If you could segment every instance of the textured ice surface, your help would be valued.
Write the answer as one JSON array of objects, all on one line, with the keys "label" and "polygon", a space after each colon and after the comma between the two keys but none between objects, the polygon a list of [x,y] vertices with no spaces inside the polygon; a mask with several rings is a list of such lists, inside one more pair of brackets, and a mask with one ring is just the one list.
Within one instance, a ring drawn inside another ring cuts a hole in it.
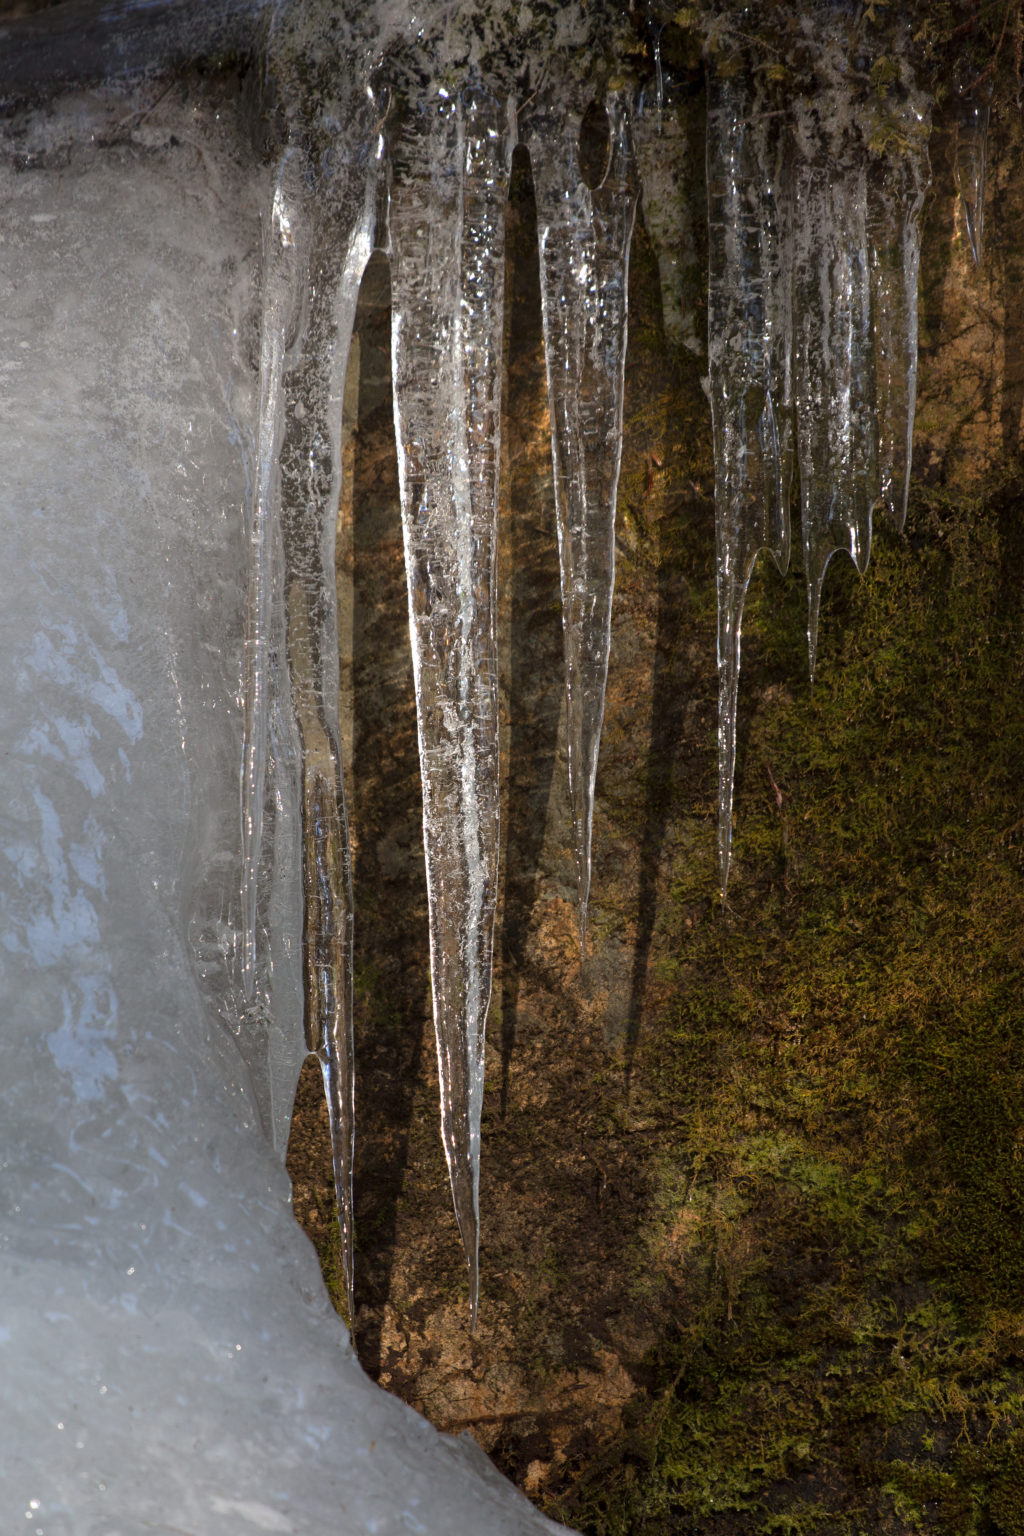
[{"label": "textured ice surface", "polygon": [[840,21],[826,26],[805,21],[814,89],[782,101],[743,59],[729,58],[708,73],[709,390],[712,408],[716,475],[719,703],[718,780],[718,862],[723,895],[729,869],[742,611],[754,561],[764,547],[784,570],[790,545],[789,515],[794,454],[798,462],[804,572],[808,591],[808,644],[812,678],[816,661],[819,605],[826,566],[836,550],[846,550],[862,572],[869,558],[873,510],[882,503],[900,529],[905,518],[916,399],[920,217],[927,177],[928,106],[901,60],[884,94],[865,106]]},{"label": "textured ice surface", "polygon": [[610,646],[615,547],[615,514],[622,441],[628,266],[638,184],[627,105],[622,93],[610,92],[606,100],[608,146],[606,163],[593,190],[586,184],[579,156],[584,98],[564,85],[552,101],[540,101],[531,108],[523,134],[530,152],[537,208],[542,312],[551,423],[561,580],[566,678],[568,774],[578,879],[580,941],[585,946],[590,886],[593,806]]},{"label": "textured ice surface", "polygon": [[419,737],[435,1027],[441,1089],[441,1127],[458,1221],[470,1274],[471,1315],[475,1318],[478,1292],[478,1190],[486,1015],[490,996],[499,832],[498,721],[495,573],[501,401],[504,266],[504,215],[512,140],[508,107],[478,87],[455,92],[434,87],[413,105],[397,137],[390,216],[395,418]]},{"label": "textured ice surface", "polygon": [[289,108],[288,143],[280,158],[271,207],[264,209],[264,249],[271,242],[260,279],[264,329],[279,242],[287,248],[290,308],[277,430],[280,442],[279,533],[283,574],[281,584],[288,687],[301,767],[301,841],[305,1041],[320,1062],[329,1114],[343,1266],[350,1316],[353,1305],[354,1050],[353,1045],[353,900],[351,858],[341,746],[335,550],[340,489],[343,393],[359,285],[371,251],[380,174],[379,105],[356,70],[339,68],[340,85],[331,97],[329,129],[318,101],[311,104],[300,87],[305,54],[285,32],[272,35],[268,61],[280,98]]},{"label": "textured ice surface", "polygon": [[720,77],[709,73],[707,158],[709,262],[708,354],[715,462],[719,701],[718,772],[718,866],[723,895],[729,868],[742,614],[745,595],[758,552],[768,548],[781,572],[787,569],[790,549],[789,499],[791,466],[790,270],[782,249],[779,202],[784,142],[776,116],[769,116],[747,74]]},{"label": "textured ice surface", "polygon": [[[552,153],[567,196],[584,207],[585,227],[568,232],[569,254],[547,250],[550,299],[569,319],[550,379],[556,462],[573,482],[558,520],[565,608],[570,781],[580,873],[581,934],[586,924],[593,794],[608,655],[616,487],[621,439],[627,258],[637,191],[624,95],[609,97],[613,153],[592,196],[578,171],[578,90],[561,76],[565,60],[599,42],[615,12],[563,6],[550,13],[490,6],[435,6],[418,13],[386,2],[352,15],[327,2],[278,10],[270,30],[269,73],[289,142],[306,146],[312,227],[323,221],[325,198],[351,203],[350,213],[312,253],[307,301],[312,315],[332,281],[332,264],[357,279],[364,257],[355,200],[371,184],[357,146],[387,145],[374,231],[392,262],[394,394],[422,776],[434,1010],[441,1086],[441,1128],[470,1276],[471,1316],[477,1302],[478,1191],[485,1026],[490,993],[498,851],[498,720],[494,577],[499,451],[505,205],[516,101],[527,78],[547,77],[548,123],[568,145],[573,164],[566,173],[554,144],[538,143],[534,160],[543,177]],[[351,984],[338,984],[350,957],[328,914],[351,912],[344,814],[332,828],[323,814],[327,781],[312,772],[308,740],[336,742],[337,681],[323,672],[316,686],[318,726],[308,731],[299,656],[328,655],[327,625],[318,644],[305,642],[303,614],[316,606],[334,624],[333,597],[326,603],[328,560],[302,560],[301,510],[337,500],[336,472],[302,476],[340,437],[340,419],[316,410],[291,382],[332,344],[339,358],[349,342],[351,311],[338,299],[333,332],[303,321],[295,345],[303,361],[285,365],[279,395],[285,413],[280,494],[285,597],[277,626],[272,603],[265,647],[270,658],[276,632],[284,635],[303,777],[306,1015],[311,1045],[321,1017],[333,1016],[336,1070],[332,1104],[340,1219],[351,1279],[351,1053],[344,1006]],[[274,872],[257,873],[253,943],[258,965],[260,893]],[[256,730],[246,760],[258,768],[257,744],[274,734]],[[297,602],[292,573],[297,550],[303,579]],[[339,752],[331,750],[343,809]],[[555,209],[557,230],[564,233],[565,209]],[[340,404],[340,382],[328,394]]]},{"label": "textured ice surface", "polygon": [[[504,212],[516,101],[527,78],[549,75],[617,26],[614,7],[532,13],[483,5],[432,5],[421,14],[390,0],[357,9],[328,0],[266,6],[233,0],[175,10],[121,0],[88,25],[61,9],[12,33],[20,64],[0,69],[0,90],[17,93],[22,79],[48,102],[16,149],[18,163],[38,169],[71,146],[98,142],[155,151],[187,143],[198,168],[220,185],[236,177],[248,241],[238,267],[234,421],[245,595],[238,628],[212,646],[240,715],[234,838],[205,789],[199,791],[186,855],[195,862],[182,897],[190,954],[211,1013],[234,1035],[268,1133],[281,1146],[302,1047],[319,1057],[329,1104],[345,1276],[351,1305],[353,1114],[351,867],[341,746],[334,559],[345,370],[359,280],[375,239],[393,256],[395,390],[423,780],[433,985],[442,1089],[442,1129],[476,1311],[479,1139],[498,851],[498,725],[493,582],[499,453]],[[636,192],[625,95],[609,97],[613,154],[592,195],[577,172],[579,116],[569,83],[548,78],[549,118],[572,151],[565,191],[585,205],[585,227],[570,232],[568,265],[549,247],[549,297],[571,317],[551,391],[557,403],[556,457],[572,482],[560,505],[572,783],[583,932],[588,898],[592,803],[608,652],[625,339],[626,266]],[[267,51],[225,113],[254,137],[218,158],[198,106],[179,134],[165,127],[173,102],[157,74],[136,101],[112,82],[145,73],[151,44],[156,68],[245,46],[246,15],[251,47]],[[187,740],[199,785],[230,748],[200,731]],[[80,83],[63,105],[64,126],[48,118],[56,81]]]},{"label": "textured ice surface", "polygon": [[821,589],[827,564],[836,550],[845,550],[863,572],[870,554],[872,509],[880,493],[871,306],[871,277],[867,224],[867,157],[855,129],[850,86],[841,78],[796,107],[793,224],[794,393],[796,413],[804,567],[808,593],[808,651],[812,678],[815,670]]},{"label": "textured ice surface", "polygon": [[297,332],[305,279],[301,232],[306,222],[303,205],[303,157],[297,149],[288,149],[278,167],[264,214],[260,307],[259,395],[254,480],[248,498],[248,557],[244,668],[243,762],[241,796],[242,828],[242,974],[245,999],[251,1003],[256,989],[257,912],[267,757],[270,631],[275,557],[281,524],[279,456],[284,415],[282,389],[285,355]]},{"label": "textured ice surface", "polygon": [[[352,890],[339,725],[334,549],[345,370],[359,280],[375,237],[392,255],[395,399],[420,742],[443,1135],[476,1310],[480,1114],[498,852],[498,737],[494,570],[500,412],[504,203],[517,102],[536,189],[564,618],[570,790],[585,942],[594,790],[609,652],[630,240],[638,187],[633,122],[672,338],[692,341],[680,309],[681,266],[696,249],[676,187],[686,141],[656,50],[640,113],[623,87],[605,94],[605,163],[581,155],[586,52],[623,19],[613,6],[343,5],[313,0],[262,10],[269,40],[266,98],[249,86],[84,88],[6,126],[0,139],[3,501],[8,574],[2,913],[4,1207],[0,1232],[0,1401],[22,1413],[0,1484],[47,1531],[85,1512],[98,1532],[145,1519],[172,1528],[347,1529],[540,1530],[538,1517],[446,1466],[454,1453],[360,1379],[287,1211],[283,1178],[257,1129],[281,1149],[302,1056],[317,1054],[327,1087],[347,1284],[352,1288]],[[759,549],[786,565],[792,455],[798,453],[812,672],[823,571],[837,548],[866,564],[875,504],[903,520],[913,427],[924,113],[902,75],[881,109],[898,132],[875,135],[835,31],[807,12],[807,44],[821,74],[814,93],[771,108],[734,72],[710,84],[709,365],[718,499],[720,871],[727,877],[742,603]],[[189,36],[244,49],[245,0],[171,9],[119,0],[84,30],[76,7],[54,69],[66,81],[176,53]],[[963,111],[956,165],[976,257],[981,255],[986,108]],[[0,57],[0,93],[46,81],[47,51],[33,21],[22,71]],[[9,1482],[47,1466],[45,1491]]]},{"label": "textured ice surface", "polygon": [[[323,798],[314,785],[302,807],[273,616],[283,605],[271,600],[264,856],[255,1005],[243,993],[239,815],[248,508],[259,434],[259,215],[273,189],[234,135],[237,102],[153,93],[133,102],[97,94],[24,124],[16,159],[0,141],[0,279],[4,678],[4,775],[0,829],[0,1167],[0,1518],[4,1527],[55,1536],[136,1536],[144,1529],[216,1533],[511,1533],[552,1530],[466,1443],[447,1440],[364,1378],[323,1292],[314,1254],[291,1217],[287,1181],[259,1121],[283,1134],[302,1055],[301,817]],[[330,757],[306,740],[314,779]],[[315,631],[297,619],[289,644]]]},{"label": "textured ice surface", "polygon": [[987,151],[992,81],[978,82],[957,101],[954,173],[963,208],[967,233],[975,263],[981,264],[984,247],[984,212]]},{"label": "textured ice surface", "polygon": [[921,240],[920,219],[928,177],[927,138],[931,107],[919,93],[910,88],[897,106],[906,147],[900,156],[868,156],[868,228],[871,269],[871,297],[875,352],[876,400],[879,437],[879,466],[882,501],[899,532],[904,525],[907,507],[917,386],[918,315],[918,285]]}]

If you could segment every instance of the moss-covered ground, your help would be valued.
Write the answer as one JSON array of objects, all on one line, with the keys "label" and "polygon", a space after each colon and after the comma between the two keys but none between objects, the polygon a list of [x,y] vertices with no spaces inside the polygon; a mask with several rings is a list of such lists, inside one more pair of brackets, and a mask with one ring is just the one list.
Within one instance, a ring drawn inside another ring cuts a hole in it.
[{"label": "moss-covered ground", "polygon": [[651,1208],[632,1252],[634,1302],[664,1319],[644,1387],[626,1411],[627,1433],[551,1506],[587,1533],[719,1533],[1004,1533],[1024,1532],[1024,889],[1021,518],[1015,485],[969,503],[919,493],[904,537],[879,536],[866,580],[837,562],[827,585],[824,650],[814,691],[801,679],[802,587],[762,573],[750,595],[733,869],[725,912],[717,906],[710,837],[677,861],[658,911],[657,1019],[637,1040],[632,1089],[659,1123]]}]

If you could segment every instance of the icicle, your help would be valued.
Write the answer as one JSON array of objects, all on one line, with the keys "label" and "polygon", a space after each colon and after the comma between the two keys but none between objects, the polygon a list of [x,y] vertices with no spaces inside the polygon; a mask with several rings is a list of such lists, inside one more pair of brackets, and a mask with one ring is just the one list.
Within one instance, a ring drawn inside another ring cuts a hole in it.
[{"label": "icicle", "polygon": [[849,85],[822,88],[813,99],[799,103],[796,110],[796,159],[793,202],[793,287],[795,394],[803,545],[808,597],[808,649],[812,680],[816,662],[819,604],[825,569],[836,550],[846,550],[862,573],[869,559],[872,509],[880,490],[871,317],[871,276],[867,237],[867,156],[858,139],[841,125],[856,119]]},{"label": "icicle", "polygon": [[975,264],[980,265],[983,257],[984,211],[987,150],[992,84],[990,79],[983,82],[973,91],[959,98],[956,115],[956,142],[954,162],[954,178],[963,206],[967,232]]},{"label": "icicle", "polygon": [[656,131],[660,136],[662,129],[662,117],[665,101],[665,83],[662,56],[662,37],[664,30],[664,23],[659,23],[652,14],[652,7],[649,0],[648,7],[648,33],[654,71],[650,103],[653,113]]},{"label": "icicle", "polygon": [[485,1029],[490,994],[499,828],[495,577],[504,287],[504,215],[512,140],[504,107],[484,91],[470,86],[457,97],[442,89],[422,101],[397,146],[390,215],[395,409],[423,795],[434,1015],[441,1086],[441,1126],[457,1217],[469,1269],[472,1320],[475,1324],[478,1297],[479,1165]]},{"label": "icicle", "polygon": [[536,196],[540,251],[542,312],[552,433],[565,644],[569,784],[578,878],[580,944],[585,949],[590,880],[593,801],[608,665],[614,572],[614,527],[621,448],[629,252],[637,197],[637,179],[629,124],[622,94],[612,92],[606,100],[610,134],[609,164],[600,185],[591,193],[581,175],[579,147],[581,114],[540,110],[531,117],[527,134]]},{"label": "icicle", "polygon": [[928,175],[926,142],[928,119],[926,104],[914,92],[903,105],[906,147],[896,156],[874,156],[869,169],[869,224],[871,271],[871,297],[875,351],[876,398],[879,434],[879,466],[882,500],[899,532],[906,518],[916,398],[918,330],[918,281],[921,242],[920,221]]},{"label": "icicle", "polygon": [[[305,1045],[321,1066],[329,1114],[343,1269],[350,1320],[353,1314],[353,1205],[354,1093],[352,1015],[353,895],[339,718],[339,667],[335,552],[341,475],[342,417],[348,358],[361,277],[371,252],[381,154],[380,105],[368,87],[369,57],[355,52],[351,35],[341,44],[316,6],[279,6],[273,16],[266,69],[282,127],[294,147],[285,151],[275,197],[274,231],[280,231],[265,260],[259,466],[262,482],[277,489],[256,499],[265,510],[258,532],[265,548],[250,584],[250,630],[260,638],[252,648],[265,670],[270,597],[266,551],[272,532],[283,559],[274,635],[287,660],[287,693],[301,773],[300,797]],[[256,900],[263,741],[259,709],[247,725],[243,794],[248,840],[245,874]],[[333,80],[328,108],[321,90],[326,78]],[[286,324],[282,295],[286,290],[290,306]]]},{"label": "icicle", "polygon": [[[767,547],[782,572],[787,568],[790,550],[789,471],[783,462],[789,440],[789,352],[790,312],[786,265],[781,259],[775,195],[778,173],[774,121],[763,115],[746,71],[721,78],[709,74],[708,136],[709,277],[708,352],[715,461],[718,618],[719,717],[718,738],[718,864],[723,901],[729,868],[742,614],[746,591],[758,552]],[[786,438],[780,454],[780,421]]]},{"label": "icicle", "polygon": [[279,504],[278,452],[282,428],[282,379],[286,352],[297,328],[304,272],[295,234],[302,198],[303,166],[301,152],[291,147],[283,154],[275,180],[270,213],[264,223],[262,305],[260,336],[259,410],[255,478],[249,512],[248,584],[244,665],[244,732],[241,798],[242,822],[242,973],[245,998],[252,1003],[256,985],[256,937],[268,729],[268,660],[273,562]]},{"label": "icicle", "polygon": [[320,1062],[329,1114],[343,1268],[350,1320],[353,1315],[353,1172],[354,1148],[353,973],[353,901],[351,859],[341,750],[335,551],[340,483],[343,394],[360,281],[371,252],[379,169],[374,101],[358,94],[343,137],[336,131],[320,157],[306,311],[300,338],[301,355],[286,378],[287,426],[281,450],[281,465],[290,692],[302,754],[302,847],[306,1045]]},{"label": "icicle", "polygon": [[352,1023],[352,980],[353,904],[350,842],[335,722],[328,723],[331,712],[310,682],[320,670],[310,629],[309,592],[301,577],[294,578],[288,593],[290,662],[301,746],[302,862],[305,1032],[306,1046],[320,1062],[329,1116],[344,1279],[349,1320],[354,1316],[353,1253],[354,1063]]}]

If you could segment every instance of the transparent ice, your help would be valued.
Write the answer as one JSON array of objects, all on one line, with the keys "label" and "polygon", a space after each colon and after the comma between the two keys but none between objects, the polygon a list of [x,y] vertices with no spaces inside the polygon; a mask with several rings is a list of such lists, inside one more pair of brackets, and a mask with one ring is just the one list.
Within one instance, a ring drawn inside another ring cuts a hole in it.
[{"label": "transparent ice", "polygon": [[639,185],[625,94],[613,91],[605,98],[609,152],[598,183],[592,190],[585,181],[579,154],[584,98],[538,102],[531,107],[523,133],[530,152],[537,208],[543,326],[551,423],[562,598],[566,680],[568,775],[578,881],[578,918],[581,948],[585,950],[590,888],[593,805],[609,658],[615,558],[615,510],[621,456],[629,254]]},{"label": "transparent ice", "polygon": [[954,175],[963,210],[968,238],[975,263],[981,265],[984,247],[984,217],[987,147],[991,107],[992,81],[974,81],[959,98],[957,105],[954,162]]},{"label": "transparent ice", "polygon": [[[688,143],[654,29],[653,74],[640,96],[618,81],[595,103],[584,62],[605,52],[622,16],[614,6],[528,7],[329,3],[160,7],[127,0],[84,25],[79,6],[5,32],[1,124],[0,415],[6,584],[0,982],[4,1002],[0,1222],[0,1403],[5,1408],[0,1513],[45,1535],[139,1529],[508,1532],[550,1529],[465,1447],[444,1441],[362,1378],[293,1221],[280,1159],[302,1058],[318,1057],[328,1099],[348,1304],[353,1305],[352,879],[340,730],[335,551],[345,379],[360,278],[376,243],[391,259],[395,409],[421,761],[442,1133],[477,1315],[480,1128],[499,845],[496,557],[501,405],[505,199],[516,133],[528,145],[535,188],[564,621],[569,771],[581,943],[586,944],[595,781],[608,668],[623,411],[629,252],[641,173],[671,339],[692,342],[681,273],[696,248],[680,189]],[[819,79],[781,107],[747,67],[709,74],[709,374],[716,470],[720,704],[718,858],[723,889],[728,870],[744,594],[761,548],[786,568],[793,456],[798,460],[812,673],[823,571],[837,548],[866,565],[875,505],[904,518],[916,389],[917,287],[928,112],[902,71],[885,109],[900,130],[879,150],[843,58],[841,36],[816,13],[805,18]],[[963,94],[956,165],[975,257],[981,257],[987,103]],[[258,67],[168,81],[157,69],[192,56],[193,30],[213,57],[250,47]],[[607,153],[595,167],[580,144],[603,121]]]},{"label": "transparent ice", "polygon": [[793,236],[794,392],[804,566],[808,597],[808,652],[812,679],[816,664],[820,598],[826,567],[837,550],[845,550],[862,573],[869,561],[873,507],[880,493],[871,303],[871,276],[867,223],[867,161],[853,125],[852,88],[842,80],[822,87],[813,99],[800,100],[795,111],[795,157],[792,208]]},{"label": "transparent ice", "polygon": [[758,553],[766,548],[784,574],[790,554],[791,399],[789,263],[783,260],[779,207],[783,150],[776,117],[770,115],[747,74],[709,74],[707,158],[709,265],[708,360],[715,461],[719,701],[718,770],[718,868],[723,896],[729,869],[741,632],[744,598]]},{"label": "transparent ice", "polygon": [[[286,372],[281,458],[284,615],[290,693],[301,771],[304,1014],[306,1047],[320,1062],[329,1114],[342,1256],[349,1311],[353,1316],[353,1163],[354,1159],[353,906],[351,857],[341,748],[335,548],[340,487],[343,396],[360,281],[372,250],[378,188],[381,176],[380,105],[355,75],[346,98],[334,97],[332,132],[309,115],[290,132],[316,149],[295,202],[295,237],[307,253],[294,366]],[[286,87],[294,54],[272,37],[270,56]],[[292,145],[284,153],[283,164],[297,153]],[[288,99],[301,99],[295,86]]]},{"label": "transparent ice", "polygon": [[421,767],[434,1015],[441,1089],[441,1127],[456,1212],[470,1274],[471,1317],[475,1320],[478,1294],[478,1190],[486,1015],[490,996],[499,832],[498,713],[495,588],[504,306],[504,213],[513,137],[507,104],[477,86],[454,92],[435,86],[412,106],[394,149],[390,217],[395,415]]},{"label": "transparent ice", "polygon": [[912,86],[891,105],[907,148],[900,156],[868,155],[868,232],[870,248],[872,321],[874,334],[881,498],[897,531],[902,530],[906,517],[917,388],[918,319],[918,285],[921,241],[920,220],[928,178],[927,139],[931,107]]},{"label": "transparent ice", "polygon": [[869,559],[873,511],[884,504],[899,529],[905,519],[916,400],[920,219],[927,179],[928,106],[900,59],[883,99],[865,109],[841,24],[805,21],[814,88],[782,99],[744,59],[727,58],[708,68],[709,382],[715,447],[719,662],[718,865],[723,897],[729,870],[743,602],[758,552],[768,548],[782,571],[789,557],[791,484],[795,458],[798,465],[804,572],[808,594],[808,641],[811,677],[816,667],[819,605],[826,567],[836,550],[846,550],[862,572]]},{"label": "transparent ice", "polygon": [[299,233],[302,171],[300,153],[292,149],[283,157],[265,215],[261,305],[258,419],[254,482],[248,500],[248,568],[245,643],[245,687],[242,787],[242,977],[246,1001],[253,1002],[256,985],[257,906],[267,758],[270,620],[275,544],[280,528],[280,441],[283,422],[282,381],[286,352],[297,331],[304,279]]}]

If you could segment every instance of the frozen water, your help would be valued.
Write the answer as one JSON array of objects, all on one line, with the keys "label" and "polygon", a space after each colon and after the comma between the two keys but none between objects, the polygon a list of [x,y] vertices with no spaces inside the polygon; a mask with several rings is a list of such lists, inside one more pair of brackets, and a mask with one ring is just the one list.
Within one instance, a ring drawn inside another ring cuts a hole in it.
[{"label": "frozen water", "polygon": [[395,148],[390,217],[392,276],[394,400],[422,782],[434,1011],[441,1090],[441,1127],[458,1221],[469,1269],[471,1314],[475,1320],[478,1292],[478,1190],[486,1015],[490,996],[499,832],[498,721],[495,585],[502,362],[505,204],[513,140],[509,111],[498,98],[471,86],[456,92],[435,86],[411,108]]},{"label": "frozen water", "polygon": [[880,494],[867,218],[867,158],[853,125],[852,87],[843,78],[796,105],[793,222],[794,389],[804,564],[808,595],[808,647],[811,676],[815,671],[820,597],[826,566],[836,550],[845,550],[862,572],[870,555],[872,509]]},{"label": "frozen water", "polygon": [[878,416],[881,498],[899,532],[906,517],[916,400],[918,333],[918,281],[920,261],[920,219],[928,177],[927,138],[931,107],[912,87],[894,104],[906,148],[900,156],[870,155],[868,165],[868,231],[870,243],[872,317],[875,351],[876,401]]},{"label": "frozen water", "polygon": [[782,572],[787,569],[790,549],[789,484],[791,453],[789,339],[790,335],[789,266],[782,258],[778,207],[782,159],[777,117],[769,115],[747,74],[709,75],[707,158],[709,259],[708,356],[715,460],[718,617],[719,723],[718,750],[718,866],[723,897],[729,869],[741,630],[744,599],[758,552],[768,549]]},{"label": "frozen water", "polygon": [[[608,668],[623,400],[629,250],[638,190],[630,92],[616,86],[604,96],[605,163],[588,175],[580,137],[590,91],[574,66],[618,24],[615,7],[498,7],[310,4],[161,8],[119,0],[84,29],[76,6],[52,55],[35,20],[0,60],[3,378],[0,413],[7,582],[1,979],[4,1001],[0,1240],[0,1401],[13,1428],[0,1474],[0,1512],[38,1515],[41,1532],[134,1530],[142,1521],[195,1529],[527,1531],[551,1528],[474,1463],[361,1378],[293,1222],[279,1162],[301,1059],[318,1056],[329,1104],[346,1282],[352,1300],[352,888],[341,744],[334,560],[345,373],[359,281],[375,240],[391,254],[395,404],[422,774],[442,1132],[477,1313],[480,1126],[499,838],[495,559],[501,403],[505,199],[517,104],[536,190],[565,641],[570,800],[585,946],[595,780]],[[790,478],[797,453],[813,674],[821,581],[837,548],[866,565],[875,504],[904,516],[916,385],[917,275],[927,113],[902,75],[887,106],[900,150],[875,148],[835,33],[821,35],[816,92],[772,111],[740,70],[709,83],[709,366],[716,467],[720,699],[718,864],[727,879],[743,600],[758,551],[788,562]],[[686,137],[655,47],[654,76],[634,125],[671,337],[689,341],[673,228],[688,260],[695,245],[672,174],[685,162]],[[138,75],[200,38],[210,52],[243,47],[258,21],[269,39],[264,94],[214,75],[188,89]],[[956,166],[976,258],[981,256],[986,105],[963,110]],[[14,113],[10,96],[46,85],[45,109]],[[93,80],[61,96],[52,81]]]},{"label": "frozen water", "polygon": [[248,499],[248,568],[245,643],[245,686],[242,787],[242,973],[245,998],[252,1003],[256,986],[257,904],[267,758],[270,625],[270,607],[275,546],[280,536],[280,487],[279,460],[283,420],[282,379],[287,344],[295,339],[305,277],[299,229],[305,222],[301,210],[303,173],[302,158],[296,149],[284,155],[274,183],[264,227],[257,442],[254,483]]},{"label": "frozen water", "polygon": [[899,529],[905,519],[916,399],[920,217],[927,177],[928,106],[899,59],[885,93],[864,110],[856,77],[845,58],[842,26],[805,28],[817,74],[814,91],[783,101],[750,67],[733,57],[708,76],[709,321],[708,352],[716,473],[719,701],[719,872],[723,896],[729,868],[743,602],[758,552],[766,547],[783,570],[788,560],[790,491],[794,453],[798,462],[811,676],[816,662],[819,603],[826,566],[836,550],[846,550],[862,572],[869,558],[873,508],[885,504]]},{"label": "frozen water", "polygon": [[990,79],[983,82],[976,82],[972,90],[964,92],[957,103],[954,175],[963,207],[967,233],[975,263],[980,265],[983,256],[986,165],[992,83]]},{"label": "frozen water", "polygon": [[[607,31],[607,18],[572,7],[538,18],[497,8],[439,7],[421,15],[385,3],[342,25],[337,7],[323,4],[279,10],[271,27],[269,72],[290,140],[317,146],[309,161],[338,154],[338,145],[389,141],[390,154],[376,223],[392,262],[394,390],[423,790],[433,992],[441,1086],[441,1127],[469,1272],[472,1317],[477,1305],[478,1191],[485,1024],[490,993],[498,848],[498,731],[494,575],[499,454],[504,216],[515,96],[524,77]],[[587,293],[566,292],[573,346],[562,365],[584,369],[581,382],[568,373],[554,384],[564,412],[578,416],[568,448],[582,466],[559,528],[566,607],[571,780],[581,881],[581,933],[586,923],[591,815],[609,638],[615,498],[621,436],[626,267],[637,190],[623,98],[610,97],[613,149],[603,182],[592,195],[577,176],[589,223],[589,256],[578,271]],[[351,962],[324,913],[350,912],[344,820],[329,833],[311,771],[301,685],[295,674],[306,606],[320,604],[328,560],[306,562],[313,574],[296,608],[291,572],[294,548],[288,485],[341,431],[295,433],[288,368],[281,393],[287,416],[281,453],[286,611],[277,628],[287,636],[290,683],[304,765],[303,815],[308,1031],[318,1015],[335,1008],[337,1041],[346,1038],[341,1003],[348,993],[331,968]],[[335,1141],[342,1237],[350,1244],[351,1088],[344,1085]],[[354,105],[374,80],[391,100],[387,123],[359,121]],[[321,723],[336,706],[336,684],[324,676],[316,704]],[[316,836],[345,863],[326,885]],[[314,255],[308,300],[314,307],[325,282],[325,262]],[[370,185],[353,164],[331,186]],[[325,499],[316,486],[290,498],[296,509]],[[323,355],[324,338],[295,343],[310,359]],[[312,169],[314,225],[326,190]],[[347,348],[351,315],[335,331]],[[480,85],[482,57],[492,86]],[[291,437],[309,447],[291,454]]]},{"label": "frozen water", "polygon": [[867,113],[861,108],[855,76],[844,63],[840,34],[825,33],[820,41],[818,90],[793,105],[794,166],[792,203],[788,213],[793,252],[794,381],[804,561],[808,593],[808,645],[812,679],[815,670],[820,596],[826,566],[836,550],[846,550],[862,573],[869,560],[873,510],[881,501],[900,528],[905,516],[916,395],[919,222],[927,176],[928,109],[902,62],[884,100]]},{"label": "frozen water", "polygon": [[604,104],[608,119],[608,160],[593,191],[586,183],[579,157],[584,98],[567,96],[567,85],[553,101],[538,101],[532,108],[523,134],[530,152],[537,208],[543,324],[551,423],[561,579],[566,677],[568,772],[578,880],[580,943],[585,950],[590,885],[593,805],[609,658],[614,581],[616,500],[621,456],[629,253],[639,184],[624,93],[610,91]]},{"label": "frozen water", "polygon": [[145,1527],[194,1531],[513,1533],[552,1530],[466,1443],[446,1439],[364,1378],[324,1294],[314,1255],[290,1215],[287,1178],[260,1125],[282,1137],[304,1054],[301,845],[310,838],[326,872],[320,899],[337,905],[336,749],[312,692],[300,711],[308,760],[301,794],[291,679],[316,675],[319,616],[283,590],[290,533],[269,563],[264,822],[254,1000],[245,997],[238,805],[244,734],[247,528],[260,445],[260,213],[274,193],[238,132],[242,101],[211,84],[204,91],[83,94],[6,125],[1,138],[0,321],[5,362],[0,407],[4,542],[4,741],[0,1073],[0,1513],[4,1526],[56,1536],[132,1536]]},{"label": "frozen water", "polygon": [[[280,26],[270,37],[268,68],[289,111],[288,139],[266,225],[274,232],[283,213],[295,255],[288,356],[279,403],[280,466],[279,537],[283,561],[283,617],[289,690],[301,769],[304,1018],[306,1047],[320,1060],[329,1114],[343,1267],[350,1317],[353,1311],[354,1050],[353,1045],[353,900],[351,859],[341,747],[335,550],[340,489],[343,395],[359,285],[372,249],[378,188],[381,181],[380,104],[349,59],[341,57],[337,74],[346,84],[330,98],[330,122],[324,122],[322,101],[302,89],[309,32]],[[264,315],[275,268],[267,260],[262,281]]]}]

